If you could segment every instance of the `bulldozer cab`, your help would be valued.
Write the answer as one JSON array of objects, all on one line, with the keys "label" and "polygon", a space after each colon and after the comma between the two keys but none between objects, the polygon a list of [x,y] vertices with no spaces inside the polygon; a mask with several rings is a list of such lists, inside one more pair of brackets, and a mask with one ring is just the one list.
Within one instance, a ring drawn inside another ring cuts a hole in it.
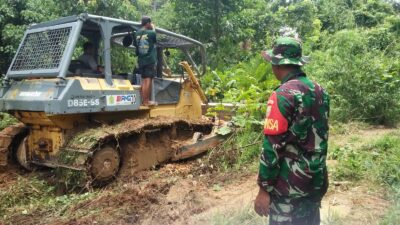
[{"label": "bulldozer cab", "polygon": [[[87,14],[79,14],[81,15],[67,17],[52,21],[33,25],[27,30],[7,73],[6,79],[18,79],[52,77],[65,78],[71,76],[96,77],[104,77],[109,85],[113,85],[112,76],[125,75],[133,73],[135,62],[126,62],[131,64],[125,65],[125,69],[130,66],[132,67],[132,71],[122,71],[118,66],[113,64],[117,59],[113,57],[119,57],[120,59],[124,56],[135,53],[133,41],[133,36],[137,30],[141,29],[141,23]],[[163,68],[169,67],[165,62],[165,57],[170,55],[170,49],[177,49],[194,68],[197,74],[201,75],[205,73],[205,48],[200,42],[185,36],[160,28],[156,28],[158,60],[157,67],[157,77],[163,77]],[[105,69],[101,73],[92,71],[80,62],[77,56],[83,53],[82,46],[84,42],[89,42],[93,44],[95,51],[95,61]],[[197,49],[197,57],[200,61],[202,71],[200,71],[197,65],[191,56],[190,52]],[[164,75],[171,76],[171,74],[164,73]]]},{"label": "bulldozer cab", "polygon": [[[26,32],[4,80],[3,86],[0,90],[0,110],[5,111],[15,110],[26,111],[38,111],[52,114],[90,113],[94,112],[136,110],[140,109],[140,78],[135,71],[136,64],[135,47],[133,43],[135,32],[141,28],[141,23],[118,19],[87,14],[80,14],[30,26]],[[185,36],[160,28],[156,28],[158,60],[157,65],[157,77],[153,80],[152,99],[160,104],[178,104],[181,94],[182,85],[184,74],[178,75],[171,74],[171,68],[179,72],[180,67],[176,65],[169,66],[167,61],[173,61],[178,62],[183,59],[171,60],[165,59],[173,52],[179,56],[183,56],[191,65],[198,76],[205,74],[205,48],[200,42]],[[91,69],[80,60],[79,56],[83,54],[83,45],[87,41],[93,45],[94,51],[93,57],[97,65],[102,68],[98,71]],[[125,99],[120,104],[116,104],[117,100]],[[194,58],[201,62],[196,64]],[[195,53],[193,58],[191,53]]]}]

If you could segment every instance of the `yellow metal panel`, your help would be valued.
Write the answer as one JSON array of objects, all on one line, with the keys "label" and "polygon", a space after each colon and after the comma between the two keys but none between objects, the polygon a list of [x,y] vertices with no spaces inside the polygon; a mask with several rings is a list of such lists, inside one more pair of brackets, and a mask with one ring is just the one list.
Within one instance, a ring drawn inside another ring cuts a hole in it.
[{"label": "yellow metal panel", "polygon": [[160,106],[156,106],[151,108],[150,111],[150,117],[165,116],[172,116],[170,117],[176,116],[176,105],[164,105]]},{"label": "yellow metal panel", "polygon": [[70,129],[75,127],[83,123],[88,122],[87,114],[80,114],[58,115],[48,115],[43,112],[16,111],[12,113],[17,119],[25,124],[31,125],[46,126],[55,126],[59,127],[63,129]]},{"label": "yellow metal panel", "polygon": [[139,85],[132,85],[132,87],[136,90],[140,90],[141,88],[141,86]]},{"label": "yellow metal panel", "polygon": [[186,119],[200,119],[202,115],[202,111],[201,106],[202,102],[199,95],[193,88],[190,81],[186,80],[182,85],[182,87],[178,104],[151,106],[150,109],[150,117],[163,116],[173,116]]},{"label": "yellow metal panel", "polygon": [[80,82],[83,89],[84,90],[129,90],[140,89],[140,86],[134,85],[131,84],[129,80],[119,79],[113,79],[113,86],[108,85],[105,80],[105,79],[94,78],[76,77],[73,79],[78,79]]},{"label": "yellow metal panel", "polygon": [[50,120],[51,120],[53,124],[63,129],[71,129],[78,126],[88,122],[88,115],[86,114],[71,114],[67,115],[47,115],[49,119]]},{"label": "yellow metal panel", "polygon": [[82,114],[66,115],[47,115],[43,112],[37,112],[19,111],[12,114],[21,121],[26,124],[30,127],[29,134],[27,141],[28,149],[28,155],[37,159],[45,161],[53,160],[53,157],[56,157],[58,152],[60,148],[63,144],[65,140],[64,136],[67,130],[86,122],[86,115]]},{"label": "yellow metal panel", "polygon": [[98,79],[98,80],[100,84],[101,90],[134,90],[134,89],[129,80],[117,79],[113,79],[114,86],[113,84],[113,86],[108,85],[105,80],[106,79]]},{"label": "yellow metal panel", "polygon": [[133,90],[132,84],[131,84],[129,80],[121,79],[114,79],[113,81],[114,85],[116,85],[119,90]]},{"label": "yellow metal panel", "polygon": [[31,129],[28,138],[28,147],[30,154],[40,158],[44,160],[50,156],[55,156],[58,152],[64,141],[64,136],[61,129],[55,127],[49,126],[44,126],[35,129]]},{"label": "yellow metal panel", "polygon": [[176,116],[189,119],[200,119],[202,115],[201,105],[202,103],[201,99],[198,93],[193,89],[189,80],[185,80],[182,86],[179,103],[178,104],[176,108]]},{"label": "yellow metal panel", "polygon": [[[44,160],[56,155],[64,141],[64,134],[63,129],[58,126],[43,112],[36,112],[20,111],[18,112],[14,112],[14,116],[24,123],[29,125],[30,127],[29,135],[27,140],[29,155]],[[71,120],[73,116],[69,120],[65,120],[69,118],[61,118],[59,119],[65,123],[70,123],[72,126]]]},{"label": "yellow metal panel", "polygon": [[37,112],[19,111],[15,111],[13,114],[17,119],[25,124],[38,125],[54,125],[51,120],[50,121],[44,112]]},{"label": "yellow metal panel", "polygon": [[83,90],[101,90],[101,85],[100,87],[99,79],[95,78],[76,77],[75,77],[76,80],[77,78],[80,82],[81,86]]},{"label": "yellow metal panel", "polygon": [[204,92],[201,87],[190,66],[188,62],[184,61],[179,64],[184,68],[188,75],[188,77],[192,84],[192,88],[195,89],[199,96],[202,101],[202,102],[207,103],[208,100],[207,99],[204,93]]}]

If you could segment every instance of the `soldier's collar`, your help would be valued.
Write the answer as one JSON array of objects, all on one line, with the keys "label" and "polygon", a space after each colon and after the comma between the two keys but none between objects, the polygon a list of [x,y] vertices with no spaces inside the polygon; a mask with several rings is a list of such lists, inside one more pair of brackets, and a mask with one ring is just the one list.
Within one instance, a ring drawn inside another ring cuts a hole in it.
[{"label": "soldier's collar", "polygon": [[282,79],[281,84],[283,84],[292,79],[300,76],[305,76],[305,73],[301,70],[296,70],[294,71],[293,71],[289,73]]}]

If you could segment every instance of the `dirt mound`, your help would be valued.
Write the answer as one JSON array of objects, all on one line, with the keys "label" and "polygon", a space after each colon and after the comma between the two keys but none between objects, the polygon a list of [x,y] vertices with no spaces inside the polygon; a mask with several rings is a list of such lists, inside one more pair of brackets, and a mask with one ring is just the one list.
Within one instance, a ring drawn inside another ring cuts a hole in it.
[{"label": "dirt mound", "polygon": [[141,189],[139,187],[131,186],[124,186],[119,193],[109,192],[107,194],[103,195],[98,198],[93,200],[89,200],[69,209],[64,213],[69,214],[73,214],[79,210],[90,211],[101,211],[101,214],[95,214],[82,217],[78,219],[74,219],[70,221],[64,222],[59,221],[53,224],[69,224],[73,225],[77,224],[81,225],[86,224],[141,224],[141,219],[149,210],[151,205],[155,204],[159,204],[161,196],[166,194],[170,188],[170,184],[163,182],[156,183],[149,183]]}]

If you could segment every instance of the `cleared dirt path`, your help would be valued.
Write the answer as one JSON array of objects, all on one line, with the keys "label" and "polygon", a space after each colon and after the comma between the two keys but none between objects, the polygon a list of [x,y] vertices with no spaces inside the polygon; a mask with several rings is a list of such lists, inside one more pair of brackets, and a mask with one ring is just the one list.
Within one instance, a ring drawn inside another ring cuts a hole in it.
[{"label": "cleared dirt path", "polygon": [[[0,224],[140,224],[144,225],[161,224],[179,225],[184,224],[207,224],[224,225],[247,224],[251,225],[266,224],[266,218],[261,218],[257,216],[252,208],[258,188],[256,184],[256,172],[243,171],[239,172],[222,173],[205,165],[204,157],[190,161],[165,165],[159,168],[120,178],[112,184],[101,190],[96,190],[93,197],[75,204],[51,210],[16,214],[6,220],[0,220]],[[324,225],[337,225],[341,224],[358,225],[377,225],[391,203],[384,198],[384,191],[367,183],[333,182],[322,204],[322,220]],[[369,129],[359,132],[350,130],[331,139],[338,146],[358,143],[357,138],[376,138],[393,130],[387,129]],[[9,190],[19,177],[28,181],[33,174],[22,173],[15,169],[10,173],[0,171],[0,192]],[[336,161],[329,161],[331,168],[336,165]],[[42,172],[41,177],[46,177],[46,172]],[[348,138],[350,133],[353,138]]]},{"label": "cleared dirt path", "polygon": [[[171,224],[175,225],[184,224],[236,224],[220,222],[234,220],[233,216],[248,222],[239,224],[263,224],[266,219],[259,218],[252,210],[253,204],[258,188],[255,182],[257,177],[253,174],[233,174],[217,175],[193,174],[199,163],[188,163],[186,164],[170,164],[156,171],[148,171],[141,174],[132,180],[119,181],[110,188],[103,190],[97,197],[65,209],[64,218],[58,218],[57,214],[39,215],[20,215],[9,220],[10,224],[63,224],[141,224],[145,225],[160,224]],[[341,183],[343,184],[332,184],[327,195],[323,200],[322,211],[323,224],[342,224],[341,221],[347,221],[343,224],[362,225],[376,225],[390,204],[379,189],[368,187],[367,183],[357,185],[353,184]],[[0,188],[8,188],[3,182]]]}]

